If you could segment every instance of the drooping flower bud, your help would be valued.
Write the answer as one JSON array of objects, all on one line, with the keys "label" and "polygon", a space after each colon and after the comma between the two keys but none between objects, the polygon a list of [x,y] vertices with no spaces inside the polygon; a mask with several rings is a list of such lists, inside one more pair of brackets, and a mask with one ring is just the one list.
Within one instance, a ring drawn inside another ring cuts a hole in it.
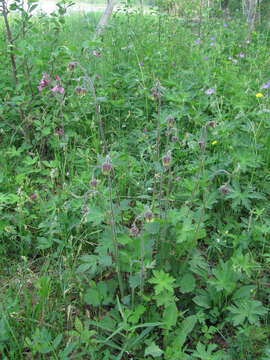
[{"label": "drooping flower bud", "polygon": [[219,189],[222,197],[224,197],[228,192],[228,185],[226,184],[224,185],[222,185]]},{"label": "drooping flower bud", "polygon": [[101,166],[102,173],[105,175],[109,175],[111,170],[112,170],[112,166],[110,162],[110,158],[108,154],[106,157],[106,160]]},{"label": "drooping flower bud", "polygon": [[137,225],[133,225],[130,229],[130,236],[135,236],[133,237],[138,236],[139,232],[139,229],[135,226]]},{"label": "drooping flower bud", "polygon": [[148,222],[148,223],[153,221],[153,213],[151,211],[147,211],[146,213],[145,211],[144,218],[145,216],[145,221]]},{"label": "drooping flower bud", "polygon": [[98,181],[94,178],[92,178],[89,185],[90,185],[91,188],[96,188],[97,186]]},{"label": "drooping flower bud", "polygon": [[170,166],[171,162],[171,154],[169,150],[167,153],[167,154],[162,157],[162,162],[163,166],[167,168],[168,167]]},{"label": "drooping flower bud", "polygon": [[74,71],[76,63],[74,62],[70,62],[68,65],[67,69],[70,71]]},{"label": "drooping flower bud", "polygon": [[178,142],[178,137],[174,135],[175,136],[172,136],[171,140],[173,140],[171,141],[175,143]]},{"label": "drooping flower bud", "polygon": [[172,126],[174,122],[174,118],[172,116],[168,116],[167,121],[167,126],[170,127]]}]

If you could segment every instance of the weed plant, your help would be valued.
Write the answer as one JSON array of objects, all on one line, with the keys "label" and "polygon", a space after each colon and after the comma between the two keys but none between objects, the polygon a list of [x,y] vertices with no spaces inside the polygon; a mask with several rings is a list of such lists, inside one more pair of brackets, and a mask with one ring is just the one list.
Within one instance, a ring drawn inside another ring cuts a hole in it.
[{"label": "weed plant", "polygon": [[[203,13],[199,22],[171,17],[163,13],[145,14],[127,8],[115,13],[101,38],[94,42],[90,40],[98,21],[96,14],[65,14],[70,2],[58,2],[58,11],[50,16],[30,15],[38,3],[32,0],[26,11],[19,0],[6,9],[3,0],[0,27],[1,74],[0,91],[0,348],[1,359],[119,359],[206,359],[270,359],[269,299],[270,227],[269,202],[270,153],[269,114],[269,33],[266,27],[249,33],[246,23],[238,18],[211,17]],[[7,25],[11,31],[7,38]]]}]

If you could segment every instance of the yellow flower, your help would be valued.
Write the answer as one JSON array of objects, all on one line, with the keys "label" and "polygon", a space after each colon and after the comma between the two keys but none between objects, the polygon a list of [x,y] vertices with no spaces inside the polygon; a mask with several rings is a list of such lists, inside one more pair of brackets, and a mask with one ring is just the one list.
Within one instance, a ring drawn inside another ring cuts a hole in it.
[{"label": "yellow flower", "polygon": [[215,145],[217,144],[217,141],[215,140],[210,144]]},{"label": "yellow flower", "polygon": [[263,94],[262,93],[258,93],[257,92],[256,97],[259,98],[263,97]]},{"label": "yellow flower", "polygon": [[228,235],[228,231],[225,231],[225,234]]}]

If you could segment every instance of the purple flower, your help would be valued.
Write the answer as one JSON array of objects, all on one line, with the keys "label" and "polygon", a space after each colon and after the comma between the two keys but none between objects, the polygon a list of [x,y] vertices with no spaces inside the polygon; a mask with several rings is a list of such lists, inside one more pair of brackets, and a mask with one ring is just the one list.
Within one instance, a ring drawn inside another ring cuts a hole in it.
[{"label": "purple flower", "polygon": [[242,46],[242,44],[239,44],[240,49]]},{"label": "purple flower", "polygon": [[233,60],[233,63],[236,64],[239,62],[237,60]]},{"label": "purple flower", "polygon": [[208,55],[207,57],[206,55],[205,60],[208,61],[209,59]]},{"label": "purple flower", "polygon": [[201,42],[200,38],[199,37],[196,41],[196,45],[197,43],[199,45]]},{"label": "purple flower", "polygon": [[270,87],[270,81],[266,83],[261,86],[261,89],[265,89],[269,87]]},{"label": "purple flower", "polygon": [[213,41],[215,40],[215,37],[211,37],[210,40]]},{"label": "purple flower", "polygon": [[57,74],[55,77],[57,81],[57,85],[54,86],[51,90],[54,94],[56,96],[57,92],[58,90],[61,95],[64,93],[64,89],[61,85],[61,80]]},{"label": "purple flower", "polygon": [[228,60],[232,60],[232,59],[231,55],[229,58],[228,56]]},{"label": "purple flower", "polygon": [[249,44],[250,42],[250,40],[248,40],[247,39],[246,44]]},{"label": "purple flower", "polygon": [[214,42],[212,42],[211,41],[210,46],[214,46]]},{"label": "purple flower", "polygon": [[94,50],[93,53],[94,56],[99,57],[101,56],[102,51],[100,50],[98,51]]},{"label": "purple flower", "polygon": [[42,31],[42,35],[45,35],[45,33],[46,32]]},{"label": "purple flower", "polygon": [[51,79],[50,81],[48,74],[45,72],[43,72],[42,78],[41,78],[39,86],[37,86],[38,90],[41,92],[43,88],[47,87],[51,83]]},{"label": "purple flower", "polygon": [[210,88],[206,90],[205,93],[206,95],[210,95],[214,93],[216,91],[212,88]]},{"label": "purple flower", "polygon": [[144,62],[140,62],[140,66],[143,67],[144,67]]},{"label": "purple flower", "polygon": [[224,23],[224,27],[228,27],[228,24]]},{"label": "purple flower", "polygon": [[239,56],[240,58],[244,58],[245,54],[244,53],[240,53]]}]

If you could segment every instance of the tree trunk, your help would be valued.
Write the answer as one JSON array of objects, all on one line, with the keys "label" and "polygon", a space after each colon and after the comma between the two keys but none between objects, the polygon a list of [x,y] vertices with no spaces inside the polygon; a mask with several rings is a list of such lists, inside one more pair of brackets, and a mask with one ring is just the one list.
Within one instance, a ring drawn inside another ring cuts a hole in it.
[{"label": "tree trunk", "polygon": [[107,6],[99,22],[95,33],[93,37],[92,41],[96,41],[96,40],[100,35],[105,27],[112,13],[114,6],[114,0],[107,0]]}]

